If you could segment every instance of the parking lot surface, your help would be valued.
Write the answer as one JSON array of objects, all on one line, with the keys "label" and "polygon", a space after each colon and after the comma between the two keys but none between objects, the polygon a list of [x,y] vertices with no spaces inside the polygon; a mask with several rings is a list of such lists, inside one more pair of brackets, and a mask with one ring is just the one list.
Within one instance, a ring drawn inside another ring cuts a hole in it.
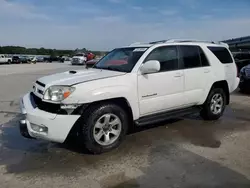
[{"label": "parking lot surface", "polygon": [[191,188],[195,187],[210,188],[250,188],[250,182],[250,97],[242,95],[236,91],[231,97],[231,104],[227,108],[224,116],[218,122],[205,122],[195,115],[182,119],[174,120],[138,129],[128,135],[126,139],[118,149],[101,155],[90,155],[84,152],[75,144],[67,145],[57,144],[39,140],[29,140],[21,137],[18,130],[19,110],[19,98],[32,88],[32,83],[38,78],[45,75],[68,70],[84,68],[80,66],[72,66],[66,63],[54,63],[48,64],[41,63],[33,65],[0,65],[0,178],[1,188],[10,187],[14,188],[29,187],[82,187],[104,188],[108,187],[115,188],[133,188],[138,187],[163,188]]}]

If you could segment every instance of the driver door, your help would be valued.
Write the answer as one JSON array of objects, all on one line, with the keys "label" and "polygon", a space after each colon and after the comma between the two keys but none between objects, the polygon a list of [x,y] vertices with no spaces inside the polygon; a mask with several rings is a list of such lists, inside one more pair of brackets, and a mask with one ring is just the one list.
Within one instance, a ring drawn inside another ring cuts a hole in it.
[{"label": "driver door", "polygon": [[166,46],[162,47],[159,47],[153,50],[144,61],[145,62],[149,60],[157,60],[160,62],[161,68],[159,72],[144,75],[138,74],[138,86],[140,114],[142,116],[148,115],[160,112],[172,110],[177,109],[181,107],[183,103],[184,87],[184,77],[183,70],[179,70],[179,57],[178,50],[176,46]]}]

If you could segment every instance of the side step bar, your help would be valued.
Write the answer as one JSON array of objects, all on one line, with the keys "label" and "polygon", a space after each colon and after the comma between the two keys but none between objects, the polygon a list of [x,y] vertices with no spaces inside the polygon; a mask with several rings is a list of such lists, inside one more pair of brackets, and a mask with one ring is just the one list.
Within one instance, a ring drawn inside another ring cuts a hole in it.
[{"label": "side step bar", "polygon": [[167,112],[163,112],[155,114],[149,115],[142,117],[135,121],[135,124],[138,126],[143,126],[160,122],[171,119],[182,117],[188,115],[194,114],[199,112],[201,111],[201,107],[200,107],[194,106],[196,107],[191,107],[182,109],[169,111]]}]

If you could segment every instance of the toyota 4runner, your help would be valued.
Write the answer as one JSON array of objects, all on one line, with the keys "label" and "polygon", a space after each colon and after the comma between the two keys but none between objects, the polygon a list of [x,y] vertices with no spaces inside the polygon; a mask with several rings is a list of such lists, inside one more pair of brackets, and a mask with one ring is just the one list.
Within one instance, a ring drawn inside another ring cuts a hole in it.
[{"label": "toyota 4runner", "polygon": [[173,39],[148,43],[137,43],[124,47],[115,49],[102,58],[91,68],[78,71],[69,71],[39,78],[34,84],[33,90],[23,97],[20,104],[23,117],[20,123],[20,132],[24,137],[43,139],[60,143],[64,142],[72,135],[92,153],[101,153],[118,147],[126,135],[128,128],[150,124],[165,120],[199,112],[202,118],[206,120],[217,120],[222,116],[225,108],[230,102],[230,95],[238,86],[239,80],[235,63],[227,44],[218,42],[211,42],[192,40],[177,40]]}]

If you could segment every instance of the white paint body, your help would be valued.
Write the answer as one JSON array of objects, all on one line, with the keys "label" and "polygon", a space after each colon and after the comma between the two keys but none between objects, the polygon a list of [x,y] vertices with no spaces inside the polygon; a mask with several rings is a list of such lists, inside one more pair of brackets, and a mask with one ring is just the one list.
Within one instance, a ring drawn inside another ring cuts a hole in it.
[{"label": "white paint body", "polygon": [[[44,92],[49,87],[53,85],[72,85],[77,89],[67,98],[60,103],[65,104],[82,104],[109,99],[118,98],[125,98],[132,110],[134,121],[143,116],[171,110],[200,105],[204,103],[213,84],[218,81],[225,80],[227,81],[230,93],[234,91],[238,86],[239,82],[239,78],[237,78],[237,71],[235,63],[229,64],[221,64],[214,54],[207,49],[208,43],[196,43],[165,43],[148,46],[149,48],[141,57],[130,73],[126,73],[106,70],[94,69],[84,69],[74,74],[67,72],[52,75],[41,78],[38,81],[46,85],[45,89],[35,83],[36,87]],[[141,74],[140,68],[143,62],[150,52],[156,48],[162,46],[167,46],[170,45],[197,45],[201,47],[211,65],[207,67],[203,67],[165,72],[161,72],[150,74]],[[32,137],[55,141],[56,142],[64,142],[68,134],[80,115],[63,115],[53,114],[34,108],[30,104],[29,93],[22,98],[22,110],[27,113],[27,122],[48,127],[48,134],[44,135],[33,131],[29,125],[28,128],[29,132]],[[34,92],[38,97],[43,98],[42,94]],[[216,44],[209,44],[209,46],[220,46]]]},{"label": "white paint body", "polygon": [[3,64],[9,62],[7,61],[12,61],[12,59],[2,54],[0,54],[0,64]]}]

